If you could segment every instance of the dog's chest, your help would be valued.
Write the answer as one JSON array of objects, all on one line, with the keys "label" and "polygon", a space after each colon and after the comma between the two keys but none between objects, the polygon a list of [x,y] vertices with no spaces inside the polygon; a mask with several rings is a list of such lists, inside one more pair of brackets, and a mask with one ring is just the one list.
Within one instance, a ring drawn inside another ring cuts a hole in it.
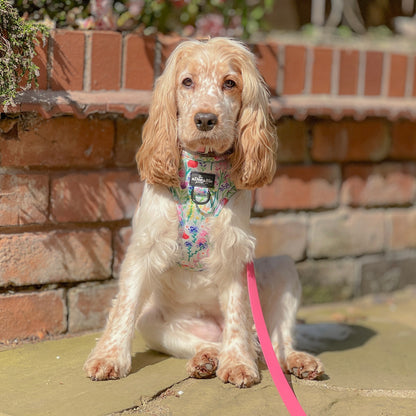
[{"label": "dog's chest", "polygon": [[177,210],[179,221],[178,242],[180,254],[178,264],[183,268],[194,271],[204,271],[204,260],[209,254],[209,227],[210,219],[219,215],[222,209],[234,195],[237,191],[230,177],[231,164],[227,156],[214,157],[193,154],[182,151],[182,164],[179,171],[180,187],[176,188],[169,188],[177,204]]}]

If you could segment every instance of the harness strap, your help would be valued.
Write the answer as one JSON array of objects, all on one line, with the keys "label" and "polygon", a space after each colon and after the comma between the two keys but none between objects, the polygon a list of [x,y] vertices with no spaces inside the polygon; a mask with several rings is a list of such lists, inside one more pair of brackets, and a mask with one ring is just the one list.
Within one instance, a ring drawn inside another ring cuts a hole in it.
[{"label": "harness strap", "polygon": [[253,261],[247,265],[247,277],[248,289],[253,317],[260,343],[266,363],[276,387],[288,411],[291,416],[306,416],[306,414],[302,408],[293,391],[289,385],[279,363],[273,348],[264,319],[258,293]]},{"label": "harness strap", "polygon": [[231,178],[231,164],[229,155],[211,156],[200,154],[194,154],[183,150],[181,164],[179,171],[180,186],[175,188],[169,188],[176,203],[179,222],[178,237],[179,256],[177,264],[186,269],[194,271],[201,271],[205,270],[204,260],[209,256],[209,225],[211,218],[219,215],[222,209],[235,194],[237,190]]}]

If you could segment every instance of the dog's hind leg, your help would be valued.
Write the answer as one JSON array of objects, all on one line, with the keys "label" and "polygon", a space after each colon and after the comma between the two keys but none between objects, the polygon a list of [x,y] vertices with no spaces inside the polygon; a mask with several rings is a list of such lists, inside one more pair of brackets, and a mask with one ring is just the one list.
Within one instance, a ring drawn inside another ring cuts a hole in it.
[{"label": "dog's hind leg", "polygon": [[196,378],[206,378],[215,375],[218,365],[218,359],[222,329],[214,319],[206,317],[202,318],[175,319],[168,315],[163,313],[161,309],[154,303],[150,301],[139,318],[136,326],[144,338],[148,347],[161,352],[181,358],[190,358],[186,366],[189,376]]},{"label": "dog's hind leg", "polygon": [[268,328],[273,347],[283,370],[300,378],[314,379],[323,373],[323,366],[319,359],[307,353],[294,350],[294,332],[296,324],[296,315],[300,301],[301,293],[301,287],[297,271],[294,262],[287,256],[278,256],[258,259],[255,263],[256,274],[259,290],[259,295],[267,328]]}]

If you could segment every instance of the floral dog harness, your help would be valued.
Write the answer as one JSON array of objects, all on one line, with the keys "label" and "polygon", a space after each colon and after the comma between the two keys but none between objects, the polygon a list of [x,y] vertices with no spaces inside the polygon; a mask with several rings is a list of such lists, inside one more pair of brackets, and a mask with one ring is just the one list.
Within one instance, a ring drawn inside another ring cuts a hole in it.
[{"label": "floral dog harness", "polygon": [[209,218],[217,216],[237,190],[230,177],[231,166],[228,155],[214,156],[209,156],[182,151],[182,165],[179,171],[180,187],[171,187],[170,190],[177,204],[177,209],[179,220],[179,230],[178,239],[180,254],[178,264],[186,269],[194,271],[203,271],[204,267],[202,260],[208,256],[209,252],[208,234],[209,230],[208,224]]}]

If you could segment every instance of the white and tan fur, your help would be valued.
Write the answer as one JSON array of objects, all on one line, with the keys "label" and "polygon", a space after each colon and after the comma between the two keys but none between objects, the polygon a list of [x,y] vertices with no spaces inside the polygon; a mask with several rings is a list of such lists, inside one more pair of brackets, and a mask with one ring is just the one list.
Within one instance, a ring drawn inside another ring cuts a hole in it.
[{"label": "white and tan fur", "polygon": [[[253,55],[241,43],[223,38],[215,38],[206,42],[186,41],[179,45],[168,60],[165,71],[157,81],[149,114],[143,133],[143,142],[137,157],[141,177],[146,181],[144,192],[133,222],[133,233],[120,273],[119,289],[105,331],[83,367],[93,381],[126,377],[131,367],[131,342],[136,325],[150,348],[178,357],[189,358],[187,369],[190,376],[200,378],[216,375],[224,382],[229,382],[241,387],[249,387],[260,380],[257,364],[260,352],[252,321],[247,289],[245,267],[253,258],[255,243],[250,231],[251,190],[271,181],[275,172],[276,139],[268,108],[268,92],[256,67]],[[206,270],[202,272],[187,271],[176,264],[178,256],[178,220],[176,204],[167,187],[179,185],[178,172],[181,148],[191,151],[223,153],[231,150],[232,177],[238,191],[217,216],[210,219],[210,255],[205,261]],[[259,260],[256,264],[258,284],[266,321],[276,353],[283,369],[303,378],[316,378],[323,370],[321,362],[311,355],[293,350],[292,337],[300,294],[299,280],[293,262],[286,257]],[[201,129],[196,125],[195,114],[215,114],[217,119],[212,129]]]}]

